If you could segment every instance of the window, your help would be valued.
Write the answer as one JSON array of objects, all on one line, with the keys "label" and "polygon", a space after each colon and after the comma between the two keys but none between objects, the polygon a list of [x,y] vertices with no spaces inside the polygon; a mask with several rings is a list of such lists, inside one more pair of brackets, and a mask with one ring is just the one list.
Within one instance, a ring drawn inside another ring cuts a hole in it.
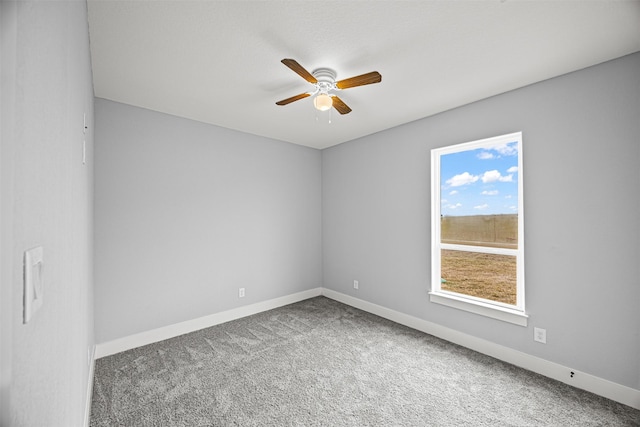
[{"label": "window", "polygon": [[432,180],[432,272],[430,301],[524,326],[527,322],[524,297],[524,242],[523,209],[522,152],[522,133],[515,133],[436,149],[431,151]]}]

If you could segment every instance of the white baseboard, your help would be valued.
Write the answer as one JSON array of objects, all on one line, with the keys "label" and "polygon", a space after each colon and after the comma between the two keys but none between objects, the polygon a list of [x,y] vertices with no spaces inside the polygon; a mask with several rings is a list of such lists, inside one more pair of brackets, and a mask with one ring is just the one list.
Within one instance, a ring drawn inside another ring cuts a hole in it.
[{"label": "white baseboard", "polygon": [[437,337],[542,375],[621,403],[640,410],[640,391],[626,386],[622,385],[552,362],[506,347],[412,316],[335,291],[322,287],[322,295],[356,308]]},{"label": "white baseboard", "polygon": [[164,340],[209,327],[283,306],[321,295],[322,288],[316,288],[281,297],[244,306],[218,313],[136,334],[117,339],[96,345],[95,355],[96,359]]},{"label": "white baseboard", "polygon": [[88,377],[87,392],[85,406],[85,413],[84,426],[89,427],[90,423],[90,419],[92,400],[93,385],[95,364],[95,359],[96,347],[97,346],[93,345],[90,351],[89,358],[89,368]]}]

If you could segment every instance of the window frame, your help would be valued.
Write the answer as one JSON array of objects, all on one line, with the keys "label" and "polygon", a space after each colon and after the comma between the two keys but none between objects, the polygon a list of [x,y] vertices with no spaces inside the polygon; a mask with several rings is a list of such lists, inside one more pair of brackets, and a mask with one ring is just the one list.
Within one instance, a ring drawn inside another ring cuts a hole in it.
[{"label": "window frame", "polygon": [[[432,212],[431,231],[431,274],[430,301],[436,303],[522,326],[527,326],[528,317],[525,310],[524,239],[524,212],[522,131],[438,148],[431,149],[431,208]],[[441,243],[441,199],[442,183],[440,159],[443,155],[489,147],[517,141],[518,151],[518,176],[517,180],[518,190],[518,247],[515,249]],[[516,305],[509,304],[441,289],[441,252],[443,250],[459,250],[470,252],[508,255],[516,257]]]}]

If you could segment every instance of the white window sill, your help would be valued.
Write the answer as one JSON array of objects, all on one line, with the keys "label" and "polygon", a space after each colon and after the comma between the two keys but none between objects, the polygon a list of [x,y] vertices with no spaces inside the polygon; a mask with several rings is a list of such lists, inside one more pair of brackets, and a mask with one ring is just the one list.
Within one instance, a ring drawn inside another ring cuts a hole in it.
[{"label": "white window sill", "polygon": [[469,299],[446,293],[434,292],[430,292],[430,301],[434,303],[440,304],[492,318],[521,326],[527,326],[528,316],[523,312],[518,310],[497,306],[479,301]]}]

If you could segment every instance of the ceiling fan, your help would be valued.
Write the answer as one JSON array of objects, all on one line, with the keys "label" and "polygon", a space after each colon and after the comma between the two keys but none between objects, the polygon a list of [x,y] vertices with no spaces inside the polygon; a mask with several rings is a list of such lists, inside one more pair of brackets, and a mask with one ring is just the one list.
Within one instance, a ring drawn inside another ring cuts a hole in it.
[{"label": "ceiling fan", "polygon": [[315,108],[321,111],[325,111],[333,107],[341,114],[347,114],[352,111],[336,94],[330,94],[330,91],[339,90],[381,82],[381,74],[375,71],[335,82],[336,74],[334,70],[327,68],[319,68],[310,73],[296,61],[292,59],[283,59],[281,62],[299,75],[308,82],[314,85],[314,90],[293,96],[289,98],[276,102],[277,105],[284,105],[315,95],[314,102]]}]

